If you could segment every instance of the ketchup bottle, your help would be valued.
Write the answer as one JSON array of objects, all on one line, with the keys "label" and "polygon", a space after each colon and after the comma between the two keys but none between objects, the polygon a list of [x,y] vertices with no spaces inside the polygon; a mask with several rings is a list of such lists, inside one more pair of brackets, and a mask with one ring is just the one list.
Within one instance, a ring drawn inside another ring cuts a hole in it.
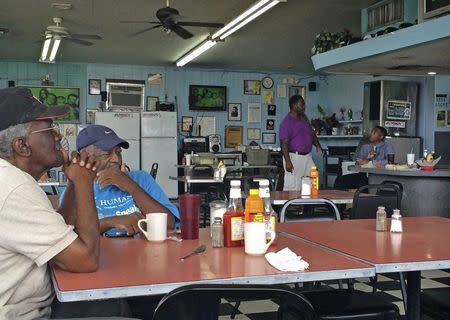
[{"label": "ketchup bottle", "polygon": [[241,182],[238,180],[231,180],[230,183],[231,187],[230,189],[229,204],[227,210],[223,216],[224,236],[224,247],[236,247],[244,245],[244,213],[241,196]]}]

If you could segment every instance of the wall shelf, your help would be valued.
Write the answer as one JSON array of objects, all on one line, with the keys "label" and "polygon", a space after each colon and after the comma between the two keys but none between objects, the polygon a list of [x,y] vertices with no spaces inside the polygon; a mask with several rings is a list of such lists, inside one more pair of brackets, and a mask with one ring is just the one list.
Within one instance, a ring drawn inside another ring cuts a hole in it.
[{"label": "wall shelf", "polygon": [[364,121],[362,120],[338,120],[339,124],[343,124],[356,123],[361,123]]},{"label": "wall shelf", "polygon": [[362,135],[318,135],[320,136],[316,136],[320,139],[324,138],[325,139],[343,139],[347,138],[348,139],[357,138],[361,138],[364,136]]}]

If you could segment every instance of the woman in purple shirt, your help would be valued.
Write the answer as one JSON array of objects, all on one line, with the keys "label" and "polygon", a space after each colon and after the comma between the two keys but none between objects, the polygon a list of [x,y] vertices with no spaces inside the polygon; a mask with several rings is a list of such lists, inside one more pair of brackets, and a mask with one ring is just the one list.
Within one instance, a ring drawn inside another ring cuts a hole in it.
[{"label": "woman in purple shirt", "polygon": [[284,181],[284,186],[283,190],[301,191],[301,176],[309,176],[311,168],[314,164],[311,155],[312,145],[314,144],[318,152],[322,152],[321,146],[317,138],[313,132],[312,128],[305,114],[305,103],[303,98],[299,95],[294,95],[289,100],[290,112],[285,116],[280,125],[280,132],[279,132],[285,172]]}]

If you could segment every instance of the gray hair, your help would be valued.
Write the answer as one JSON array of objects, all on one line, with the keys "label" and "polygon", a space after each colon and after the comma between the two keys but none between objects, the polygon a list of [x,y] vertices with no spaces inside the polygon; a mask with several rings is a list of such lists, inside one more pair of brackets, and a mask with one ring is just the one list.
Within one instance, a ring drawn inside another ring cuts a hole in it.
[{"label": "gray hair", "polygon": [[21,137],[25,137],[29,132],[29,128],[28,124],[17,124],[19,125],[12,126],[4,130],[0,131],[0,158],[7,159],[11,158],[13,154],[13,150],[12,145],[13,140]]}]

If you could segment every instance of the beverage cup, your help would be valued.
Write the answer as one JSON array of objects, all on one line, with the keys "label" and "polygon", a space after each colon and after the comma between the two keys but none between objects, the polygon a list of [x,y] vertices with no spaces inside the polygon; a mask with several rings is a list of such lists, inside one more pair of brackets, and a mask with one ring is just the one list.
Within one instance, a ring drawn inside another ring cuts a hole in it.
[{"label": "beverage cup", "polygon": [[[138,222],[138,226],[142,233],[146,236],[147,240],[157,242],[165,241],[167,238],[167,213],[151,213],[147,214],[145,219],[140,219]],[[143,229],[141,224],[145,222],[146,224],[146,230]]]},{"label": "beverage cup", "polygon": [[394,164],[395,154],[387,154],[387,158],[388,164]]},{"label": "beverage cup", "polygon": [[[268,230],[266,223],[262,222],[248,222],[244,224],[244,233],[245,253],[252,255],[260,255],[265,254],[267,250],[274,240],[275,240],[276,234],[273,230]],[[270,233],[271,240],[267,243],[267,234]]]},{"label": "beverage cup", "polygon": [[199,238],[199,226],[200,210],[200,206],[201,198],[199,194],[191,194],[187,193],[179,196],[180,215],[181,237],[186,240]]},{"label": "beverage cup", "polygon": [[415,154],[413,153],[408,153],[407,156],[407,164],[409,165],[413,165],[415,160]]}]

